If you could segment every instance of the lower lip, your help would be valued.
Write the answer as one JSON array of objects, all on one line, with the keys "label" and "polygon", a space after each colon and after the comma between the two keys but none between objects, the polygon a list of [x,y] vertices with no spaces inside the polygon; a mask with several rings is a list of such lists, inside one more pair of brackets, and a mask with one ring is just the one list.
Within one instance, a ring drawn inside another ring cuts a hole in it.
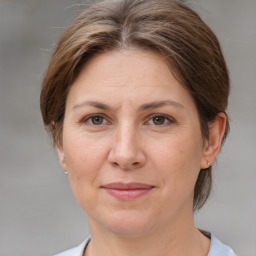
[{"label": "lower lip", "polygon": [[151,191],[152,188],[144,189],[127,189],[127,190],[104,188],[110,195],[120,200],[133,200],[142,196],[146,194]]}]

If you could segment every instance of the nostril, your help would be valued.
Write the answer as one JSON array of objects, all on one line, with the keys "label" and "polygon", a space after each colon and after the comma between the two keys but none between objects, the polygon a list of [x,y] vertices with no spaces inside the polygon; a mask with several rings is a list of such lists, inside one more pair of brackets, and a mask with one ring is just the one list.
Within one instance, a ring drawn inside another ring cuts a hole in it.
[{"label": "nostril", "polygon": [[[122,168],[126,168],[130,165],[126,166],[123,166],[117,162],[113,162],[113,165],[116,166],[121,166]],[[135,162],[133,163],[129,166],[134,166],[135,167],[139,166],[140,163],[139,162]]]}]

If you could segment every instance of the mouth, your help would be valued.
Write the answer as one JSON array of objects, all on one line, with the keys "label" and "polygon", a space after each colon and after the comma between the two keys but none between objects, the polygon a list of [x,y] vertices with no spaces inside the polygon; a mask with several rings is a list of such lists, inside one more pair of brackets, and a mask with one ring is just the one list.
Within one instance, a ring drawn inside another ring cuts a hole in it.
[{"label": "mouth", "polygon": [[133,200],[147,194],[148,193],[154,188],[154,186],[142,183],[112,183],[101,186],[102,190],[103,189],[109,194],[114,197],[120,200]]}]

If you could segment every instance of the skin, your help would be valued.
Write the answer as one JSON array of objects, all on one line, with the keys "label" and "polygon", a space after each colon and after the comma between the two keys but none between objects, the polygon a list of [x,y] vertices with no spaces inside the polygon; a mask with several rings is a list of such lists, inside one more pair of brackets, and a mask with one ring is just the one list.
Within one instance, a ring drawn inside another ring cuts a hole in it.
[{"label": "skin", "polygon": [[[87,214],[92,238],[84,254],[92,256],[99,255],[145,255],[149,256],[164,255],[207,255],[211,241],[202,234],[195,228],[193,218],[193,191],[200,169],[208,168],[207,163],[213,163],[219,151],[225,127],[225,114],[219,114],[211,125],[210,130],[209,140],[204,139],[201,133],[198,114],[194,101],[186,89],[176,80],[162,56],[154,52],[130,49],[100,53],[93,57],[84,67],[72,86],[67,98],[62,137],[62,144],[57,148],[61,165],[64,170],[68,172],[72,189],[78,202]],[[144,195],[132,200],[120,200],[107,193],[102,186],[114,182],[120,182],[124,183],[137,182],[152,185],[153,189]]]}]

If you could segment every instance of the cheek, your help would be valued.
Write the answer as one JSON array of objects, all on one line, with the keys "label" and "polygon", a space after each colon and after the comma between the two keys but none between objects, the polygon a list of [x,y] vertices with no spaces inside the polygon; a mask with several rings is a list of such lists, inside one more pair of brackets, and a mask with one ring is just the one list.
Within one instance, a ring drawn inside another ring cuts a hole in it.
[{"label": "cheek", "polygon": [[184,136],[182,139],[177,136],[172,138],[170,138],[163,143],[158,144],[155,148],[151,157],[154,159],[153,164],[155,165],[154,168],[159,171],[162,181],[166,185],[165,187],[169,194],[171,189],[173,193],[182,193],[186,187],[186,190],[193,191],[194,187],[200,168],[202,153],[201,139],[199,133],[199,140],[197,135],[193,136]]},{"label": "cheek", "polygon": [[106,140],[102,139],[99,139],[88,136],[82,134],[80,135],[74,132],[75,133],[69,133],[66,137],[64,141],[64,151],[66,158],[68,168],[72,175],[77,176],[81,176],[93,174],[98,168],[102,163],[105,157],[107,148]]},{"label": "cheek", "polygon": [[66,159],[66,163],[69,174],[70,183],[74,194],[76,198],[82,207],[85,201],[93,201],[91,200],[87,200],[94,197],[93,191],[98,188],[97,187],[99,175],[101,168],[105,161],[107,153],[106,141],[100,140],[89,139],[84,136],[77,136],[76,134],[70,135],[63,138],[64,151]]}]

